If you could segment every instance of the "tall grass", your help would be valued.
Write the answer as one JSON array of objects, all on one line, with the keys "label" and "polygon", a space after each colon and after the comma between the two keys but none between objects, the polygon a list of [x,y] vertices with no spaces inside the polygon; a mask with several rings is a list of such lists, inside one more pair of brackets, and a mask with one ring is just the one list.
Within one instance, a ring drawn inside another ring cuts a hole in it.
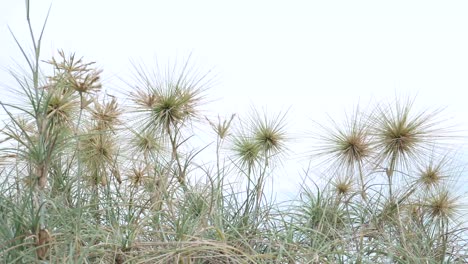
[{"label": "tall grass", "polygon": [[[320,142],[313,147],[310,158],[314,167],[308,168],[301,176],[307,179],[297,199],[280,203],[265,198],[265,183],[291,151],[285,113],[274,115],[253,109],[250,116],[209,119],[201,114],[200,107],[205,105],[210,76],[196,73],[189,60],[184,65],[153,70],[143,65],[134,64],[134,80],[127,95],[117,97],[101,91],[100,71],[94,63],[59,50],[58,56],[42,63],[40,57],[41,32],[37,40],[31,29],[34,54],[30,58],[18,42],[27,62],[29,72],[24,75],[15,74],[16,86],[23,103],[13,104],[1,99],[0,104],[7,117],[1,127],[0,170],[0,258],[3,263],[462,263],[468,262],[468,233],[464,226],[463,196],[455,191],[457,177],[464,176],[452,155],[451,135],[437,111],[414,111],[414,100],[398,99],[393,102],[375,104],[371,109],[356,108],[342,123],[316,124],[314,135]],[[196,147],[194,127],[210,129],[215,148]],[[311,171],[321,171],[324,181],[314,183]],[[201,152],[212,160],[199,163]],[[41,69],[51,69],[51,76],[43,76]],[[27,0],[27,21],[30,28],[29,5]],[[241,183],[234,184],[232,179],[242,179]]]}]

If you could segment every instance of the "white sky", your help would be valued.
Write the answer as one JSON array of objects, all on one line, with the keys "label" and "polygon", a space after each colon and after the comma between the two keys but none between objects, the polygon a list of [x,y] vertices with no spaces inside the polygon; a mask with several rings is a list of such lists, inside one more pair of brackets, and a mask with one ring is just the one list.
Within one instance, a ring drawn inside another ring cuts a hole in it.
[{"label": "white sky", "polygon": [[[291,106],[290,126],[293,133],[311,130],[312,119],[319,120],[327,114],[339,114],[360,102],[367,103],[370,98],[381,99],[398,95],[417,95],[417,104],[423,106],[448,107],[445,113],[463,128],[468,128],[467,88],[468,84],[468,1],[252,1],[206,1],[183,1],[55,0],[32,0],[32,18],[39,31],[48,8],[52,1],[52,7],[43,43],[43,59],[47,59],[59,49],[76,53],[88,60],[96,61],[104,70],[108,90],[121,85],[118,78],[129,79],[131,67],[130,59],[143,60],[149,66],[156,55],[161,64],[173,58],[185,58],[192,52],[194,65],[217,72],[216,84],[207,94],[214,101],[211,105],[213,110],[225,115],[235,112],[244,112],[250,105],[267,106],[269,110],[284,110]],[[9,25],[23,44],[29,44],[25,14],[24,1],[0,0],[0,67],[7,67],[20,56],[6,25]],[[2,81],[8,79],[2,71],[0,77]]]}]

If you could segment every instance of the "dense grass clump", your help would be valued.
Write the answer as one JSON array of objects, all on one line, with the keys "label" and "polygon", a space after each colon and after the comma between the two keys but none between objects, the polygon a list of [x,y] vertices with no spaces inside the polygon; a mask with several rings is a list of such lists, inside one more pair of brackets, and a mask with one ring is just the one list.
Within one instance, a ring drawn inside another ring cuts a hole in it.
[{"label": "dense grass clump", "polygon": [[[24,75],[14,74],[21,103],[15,104],[2,99],[0,104],[6,117],[0,129],[0,260],[4,263],[468,263],[468,233],[464,224],[463,195],[456,191],[457,177],[463,175],[452,155],[452,138],[438,111],[415,111],[413,99],[378,104],[366,111],[358,108],[341,123],[317,124],[310,158],[313,170],[321,173],[323,181],[306,183],[295,200],[279,203],[266,198],[265,183],[291,152],[285,114],[272,115],[254,109],[250,117],[205,118],[201,113],[210,81],[209,76],[196,74],[190,64],[158,71],[136,64],[134,80],[125,96],[114,96],[102,91],[101,72],[93,63],[61,51],[58,56],[42,63],[39,57],[41,35],[36,42],[33,36],[35,54],[32,58],[25,55],[29,72]],[[214,148],[197,147],[194,126],[210,129]],[[212,160],[200,162],[201,153]],[[303,177],[310,179],[311,173],[307,169]],[[44,77],[41,72],[52,72]]]}]

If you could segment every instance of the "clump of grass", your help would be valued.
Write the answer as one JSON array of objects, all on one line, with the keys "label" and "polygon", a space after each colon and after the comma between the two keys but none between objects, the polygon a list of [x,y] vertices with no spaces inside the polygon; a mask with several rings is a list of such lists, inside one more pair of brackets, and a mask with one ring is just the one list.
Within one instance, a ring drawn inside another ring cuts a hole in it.
[{"label": "clump of grass", "polygon": [[[321,131],[325,131],[326,135],[318,138],[323,142],[312,155],[321,159],[320,165],[325,165],[334,170],[325,170],[332,177],[339,175],[332,183],[335,192],[339,195],[350,189],[352,180],[358,180],[361,184],[361,192],[365,194],[361,203],[354,197],[346,200],[346,206],[352,206],[354,210],[358,209],[359,215],[351,212],[349,216],[354,220],[352,225],[363,226],[371,225],[376,231],[373,236],[374,242],[361,236],[356,242],[356,262],[361,263],[367,259],[383,261],[376,252],[368,253],[369,247],[380,246],[381,241],[385,247],[398,251],[387,256],[396,261],[414,261],[414,256],[407,255],[398,260],[398,254],[410,254],[399,250],[415,246],[408,243],[416,243],[413,237],[426,235],[413,232],[428,232],[428,228],[436,231],[439,242],[433,243],[429,240],[421,241],[419,250],[437,250],[439,262],[451,259],[446,246],[457,248],[456,244],[449,244],[447,237],[451,232],[455,232],[453,225],[456,212],[461,212],[453,195],[454,187],[446,188],[456,181],[457,176],[451,167],[450,160],[445,152],[448,146],[442,140],[450,138],[439,116],[439,111],[414,111],[414,99],[403,100],[399,99],[392,103],[379,103],[367,113],[360,113],[347,121],[343,129],[334,122],[331,129],[323,127]],[[452,231],[448,227],[452,222]],[[411,219],[411,226],[406,222]],[[376,258],[369,258],[375,254]],[[367,216],[363,215],[367,210]]]},{"label": "clump of grass", "polygon": [[[321,124],[312,158],[321,162],[305,171],[305,179],[296,199],[280,203],[266,197],[265,185],[269,178],[278,176],[278,167],[289,158],[289,135],[286,112],[274,115],[253,109],[248,117],[234,115],[205,123],[201,112],[210,83],[209,75],[199,75],[187,60],[183,65],[151,70],[142,65],[134,65],[135,79],[129,86],[134,90],[123,98],[107,94],[102,89],[99,70],[93,63],[61,51],[47,63],[39,65],[40,37],[38,42],[33,37],[34,57],[25,56],[29,71],[26,76],[14,75],[23,101],[19,104],[0,102],[7,118],[0,129],[0,258],[4,263],[36,263],[42,261],[54,263],[394,263],[464,263],[468,260],[466,228],[460,223],[464,216],[463,195],[455,192],[453,186],[460,174],[451,167],[457,162],[446,151],[445,132],[436,111],[414,112],[414,100],[398,100],[388,103],[380,103],[369,109],[355,108],[343,123],[332,120],[331,127]],[[213,131],[215,146],[214,157],[206,162],[210,147],[197,145],[197,128]],[[53,74],[47,77],[40,75],[42,67],[51,67]],[[320,181],[311,173],[320,170]],[[28,18],[30,29],[29,4],[27,0]]]}]

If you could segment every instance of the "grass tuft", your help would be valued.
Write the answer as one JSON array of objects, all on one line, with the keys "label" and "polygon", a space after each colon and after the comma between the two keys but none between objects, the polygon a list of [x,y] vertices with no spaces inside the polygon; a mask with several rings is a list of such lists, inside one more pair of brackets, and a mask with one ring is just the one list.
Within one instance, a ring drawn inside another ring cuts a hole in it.
[{"label": "grass tuft", "polygon": [[[202,110],[210,83],[209,74],[199,75],[187,60],[184,64],[150,70],[144,65],[133,65],[135,72],[130,94],[118,97],[104,92],[100,74],[94,63],[60,51],[58,57],[40,64],[40,47],[42,35],[36,40],[29,17],[29,1],[25,1],[35,55],[29,58],[16,40],[28,63],[24,73],[14,72],[17,92],[22,98],[19,103],[0,101],[4,119],[0,128],[0,263],[261,263],[468,263],[468,238],[463,201],[467,196],[457,192],[457,181],[464,171],[453,171],[459,161],[446,150],[451,147],[445,123],[438,117],[439,111],[415,111],[414,100],[397,98],[394,102],[377,104],[369,109],[356,108],[341,122],[331,120],[330,125],[316,123],[316,145],[312,146],[311,167],[305,170],[304,180],[295,198],[280,202],[267,196],[267,181],[279,177],[280,165],[290,158],[290,132],[287,123],[287,112],[274,115],[253,109],[249,115],[203,122]],[[198,131],[212,131],[214,149],[209,148]],[[51,76],[42,76],[48,66],[53,70]]]}]

